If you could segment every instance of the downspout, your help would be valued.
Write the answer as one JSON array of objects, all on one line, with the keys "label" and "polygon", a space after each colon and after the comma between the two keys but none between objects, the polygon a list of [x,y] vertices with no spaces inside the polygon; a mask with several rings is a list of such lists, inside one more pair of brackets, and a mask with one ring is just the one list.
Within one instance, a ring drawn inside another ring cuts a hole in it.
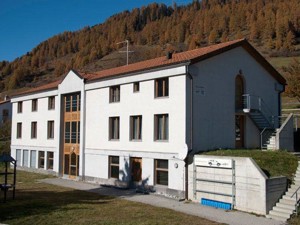
[{"label": "downspout", "polygon": [[184,160],[185,164],[185,199],[188,200],[188,163],[189,153],[192,152],[193,144],[193,77],[189,72],[189,65],[187,65],[186,68],[186,74],[188,78],[189,76],[190,82],[190,119],[190,149],[188,149],[188,152]]}]

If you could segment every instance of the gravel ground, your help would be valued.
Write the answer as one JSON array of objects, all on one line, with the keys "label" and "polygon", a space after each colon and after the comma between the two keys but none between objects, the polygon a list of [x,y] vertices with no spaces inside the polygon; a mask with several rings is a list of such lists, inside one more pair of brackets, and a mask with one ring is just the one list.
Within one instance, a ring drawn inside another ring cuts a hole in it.
[{"label": "gravel ground", "polygon": [[286,224],[279,221],[268,219],[264,217],[238,211],[227,211],[222,209],[218,209],[190,202],[179,201],[174,199],[168,198],[164,196],[153,194],[139,194],[134,191],[136,190],[125,190],[112,187],[105,187],[94,184],[77,181],[68,180],[59,178],[50,178],[41,180],[41,181],[46,183],[65,187],[97,193],[103,195],[115,196],[131,201],[139,202],[159,207],[169,208],[170,209],[192,215],[197,216],[218,222],[223,223],[235,225],[279,225]]}]

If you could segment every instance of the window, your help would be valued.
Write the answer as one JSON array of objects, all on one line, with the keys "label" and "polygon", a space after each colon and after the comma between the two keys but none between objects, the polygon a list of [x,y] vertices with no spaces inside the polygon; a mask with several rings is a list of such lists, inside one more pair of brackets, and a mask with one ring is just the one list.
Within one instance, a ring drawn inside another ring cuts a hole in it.
[{"label": "window", "polygon": [[110,178],[114,178],[118,179],[119,177],[119,157],[117,156],[109,156],[109,176]]},{"label": "window", "polygon": [[110,117],[109,120],[109,139],[112,140],[118,140],[120,135],[119,134],[119,124],[120,120],[119,117]]},{"label": "window", "polygon": [[168,130],[169,125],[168,118],[168,114],[161,114],[159,115],[155,115],[154,122],[155,123],[154,128],[154,139],[157,140],[168,140],[169,133]]},{"label": "window", "polygon": [[133,92],[139,92],[140,91],[140,87],[139,82],[135,82],[134,84],[133,82]]},{"label": "window", "polygon": [[55,109],[55,96],[52,96],[48,98],[48,110],[52,110]]},{"label": "window", "polygon": [[2,114],[2,122],[4,123],[8,121],[9,117],[9,110],[7,109],[3,109]]},{"label": "window", "polygon": [[23,138],[22,137],[22,123],[17,123],[17,139]]},{"label": "window", "polygon": [[168,160],[155,159],[155,183],[161,185],[168,185]]},{"label": "window", "polygon": [[39,151],[39,156],[38,160],[39,158],[38,164],[38,168],[44,168],[45,162],[45,152],[43,151]]},{"label": "window", "polygon": [[31,125],[31,138],[33,139],[37,138],[37,122],[32,122]]},{"label": "window", "polygon": [[17,166],[21,166],[21,149],[16,149],[16,156]]},{"label": "window", "polygon": [[30,156],[30,167],[32,168],[36,168],[36,151],[34,150],[32,150]]},{"label": "window", "polygon": [[80,94],[71,94],[73,95],[69,95],[65,96],[65,112],[79,112],[80,110],[80,103],[81,99]]},{"label": "window", "polygon": [[[63,143],[80,143],[80,121],[74,121],[70,122],[65,122],[65,142]],[[54,121],[53,123],[53,128],[54,126]],[[54,137],[54,134],[53,135]]]},{"label": "window", "polygon": [[54,121],[48,121],[47,136],[48,139],[53,139],[54,137]]},{"label": "window", "polygon": [[131,116],[130,119],[130,140],[141,140],[142,138],[142,116]]},{"label": "window", "polygon": [[169,96],[169,79],[167,78],[163,78],[159,79],[156,79],[155,82],[155,97],[164,97]]},{"label": "window", "polygon": [[38,107],[38,100],[37,99],[33,99],[32,102],[32,109],[33,113],[35,111],[37,111]]},{"label": "window", "polygon": [[117,86],[110,87],[110,102],[120,102],[120,87],[119,85]]},{"label": "window", "polygon": [[47,169],[52,170],[53,170],[53,159],[54,153],[52,152],[47,152]]},{"label": "window", "polygon": [[23,102],[18,102],[17,108],[17,112],[20,113],[22,113],[22,107],[23,109],[22,105],[23,107]]},{"label": "window", "polygon": [[29,151],[27,150],[23,150],[23,167],[28,167],[28,161],[29,157],[28,159],[29,153]]}]

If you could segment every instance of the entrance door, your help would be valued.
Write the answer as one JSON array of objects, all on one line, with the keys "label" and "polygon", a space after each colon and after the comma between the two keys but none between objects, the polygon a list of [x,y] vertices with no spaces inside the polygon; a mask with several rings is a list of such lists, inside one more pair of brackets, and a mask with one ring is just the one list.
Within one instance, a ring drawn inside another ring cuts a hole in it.
[{"label": "entrance door", "polygon": [[142,158],[130,158],[131,172],[131,180],[133,183],[138,182],[142,180]]},{"label": "entrance door", "polygon": [[236,148],[244,148],[244,123],[245,117],[242,115],[236,115],[235,118],[235,142]]},{"label": "entrance door", "polygon": [[63,163],[63,173],[72,179],[76,178],[79,174],[79,160],[80,150],[79,152],[80,144],[80,93],[75,93],[77,94],[72,94],[64,96],[64,128],[63,126],[64,131],[63,158],[64,158]]}]

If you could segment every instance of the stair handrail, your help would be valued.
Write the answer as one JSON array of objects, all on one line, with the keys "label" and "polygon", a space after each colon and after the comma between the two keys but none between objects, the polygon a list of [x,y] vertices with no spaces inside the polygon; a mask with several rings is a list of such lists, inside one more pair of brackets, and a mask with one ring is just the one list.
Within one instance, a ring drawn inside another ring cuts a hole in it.
[{"label": "stair handrail", "polygon": [[[261,97],[259,96],[247,94],[244,94],[243,97],[244,108],[244,112],[250,112],[251,110],[252,109],[260,111],[265,118],[268,122],[274,129],[275,126],[275,118],[272,114],[271,110],[269,109],[267,105]],[[254,102],[255,104],[257,100],[257,105],[252,103]],[[253,99],[257,99],[255,101],[251,100]]]},{"label": "stair handrail", "polygon": [[260,133],[260,139],[261,145],[261,149],[263,149],[263,134],[267,128],[265,127]]},{"label": "stair handrail", "polygon": [[299,186],[290,198],[294,198],[293,197],[296,193],[296,197],[295,210],[297,216],[298,214],[298,210],[297,209],[299,205],[300,199],[298,201],[298,191],[300,188],[300,186]]}]

